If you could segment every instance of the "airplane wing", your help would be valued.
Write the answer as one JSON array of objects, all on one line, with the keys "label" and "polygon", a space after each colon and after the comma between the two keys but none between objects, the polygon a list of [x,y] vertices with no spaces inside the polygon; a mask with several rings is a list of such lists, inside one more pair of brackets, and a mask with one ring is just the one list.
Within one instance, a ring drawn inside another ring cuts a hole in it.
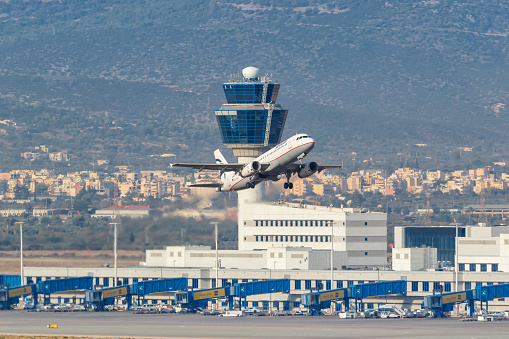
[{"label": "airplane wing", "polygon": [[198,187],[215,188],[221,188],[222,186],[222,184],[220,183],[204,183],[202,184],[191,184],[190,187]]},{"label": "airplane wing", "polygon": [[[301,164],[299,163],[293,163],[288,167],[288,171],[291,171],[292,174],[298,173],[301,168]],[[338,169],[342,167],[339,165],[318,165],[318,167],[317,172],[319,173],[326,169],[338,168]]]},{"label": "airplane wing", "polygon": [[[171,164],[171,167],[185,167],[189,168],[198,169],[198,171],[207,170],[217,170],[223,172],[234,171],[238,172],[247,164],[241,163],[227,164],[229,163],[221,164],[198,164],[180,163]],[[271,165],[267,163],[260,163],[260,171],[262,172],[268,168]]]},{"label": "airplane wing", "polygon": [[205,170],[231,171],[238,171],[242,169],[245,165],[246,164],[238,164],[240,163],[234,164],[198,164],[180,163],[176,163],[171,165],[171,167],[183,167],[197,169],[200,171]]}]

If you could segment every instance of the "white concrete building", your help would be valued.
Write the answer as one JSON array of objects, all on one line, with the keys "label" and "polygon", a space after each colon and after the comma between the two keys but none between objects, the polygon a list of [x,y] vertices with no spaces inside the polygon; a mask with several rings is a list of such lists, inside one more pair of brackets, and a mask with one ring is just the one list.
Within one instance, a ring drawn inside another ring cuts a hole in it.
[{"label": "white concrete building", "polygon": [[437,249],[429,247],[425,247],[421,248],[392,248],[392,269],[395,271],[417,271],[422,270],[433,269],[437,268]]},{"label": "white concrete building", "polygon": [[315,250],[330,250],[332,235],[334,251],[346,252],[348,267],[373,267],[386,265],[387,231],[387,215],[383,213],[365,213],[359,208],[336,208],[320,206],[293,204],[276,204],[244,202],[239,209],[239,250],[243,251],[269,249],[275,247],[297,247],[302,246],[309,247]]},{"label": "white concrete building", "polygon": [[[458,248],[458,270],[462,272],[509,272],[509,226],[491,226],[476,225],[459,227]],[[393,270],[420,270],[416,267],[422,266],[425,253],[418,252],[423,248],[405,247],[409,243],[416,246],[437,248],[438,262],[436,268],[440,268],[440,253],[451,252],[451,263],[454,263],[455,249],[455,226],[423,226],[409,227],[395,227],[394,231],[393,266]],[[429,263],[433,264],[433,254],[431,254]],[[415,231],[411,235],[408,231]],[[453,264],[450,269],[454,268]]]},{"label": "white concrete building", "polygon": [[[319,270],[330,269],[330,250],[313,250],[308,247],[275,247],[265,250],[247,251],[225,250],[219,250],[218,255],[219,267],[227,269],[282,269]],[[147,250],[145,266],[176,267],[192,267],[215,268],[216,251],[207,246],[172,246],[162,250]],[[347,266],[346,259],[346,252],[334,252],[334,267],[337,269],[343,269]]]},{"label": "white concrete building", "polygon": [[458,239],[458,262],[460,271],[483,272],[496,272],[498,271],[509,272],[509,226],[494,226],[490,227],[474,226],[467,226],[465,237]]}]

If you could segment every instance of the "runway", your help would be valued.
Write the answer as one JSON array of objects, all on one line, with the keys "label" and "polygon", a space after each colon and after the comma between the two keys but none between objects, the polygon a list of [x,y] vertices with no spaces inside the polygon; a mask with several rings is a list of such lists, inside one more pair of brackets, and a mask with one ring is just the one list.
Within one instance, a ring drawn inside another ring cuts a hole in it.
[{"label": "runway", "polygon": [[[251,317],[229,318],[210,316],[172,314],[152,315],[140,315],[129,312],[84,313],[41,313],[22,311],[0,311],[0,334],[59,336],[76,336],[178,338],[348,338],[506,338],[509,327],[508,321],[487,322],[465,322],[455,319],[340,319],[336,316],[306,317]],[[46,328],[50,324],[57,324],[58,328]]]}]

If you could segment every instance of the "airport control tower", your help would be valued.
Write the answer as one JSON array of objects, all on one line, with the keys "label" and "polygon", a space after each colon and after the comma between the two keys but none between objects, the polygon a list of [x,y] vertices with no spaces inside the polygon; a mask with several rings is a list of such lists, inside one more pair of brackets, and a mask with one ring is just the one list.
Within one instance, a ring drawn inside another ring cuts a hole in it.
[{"label": "airport control tower", "polygon": [[[220,109],[215,111],[216,118],[223,142],[227,147],[232,148],[234,156],[238,157],[238,162],[249,162],[280,142],[288,111],[283,109],[276,101],[280,85],[274,82],[267,76],[261,77],[259,69],[255,67],[249,67],[242,69],[242,79],[232,79],[222,85],[227,101]],[[261,200],[263,191],[263,185],[258,185],[253,189],[238,191],[239,197],[238,205],[239,211],[239,247],[242,239],[243,211],[242,206],[244,202],[257,202]]]},{"label": "airport control tower", "polygon": [[[233,149],[234,156],[238,157],[238,162],[249,162],[280,142],[286,118],[288,111],[283,109],[276,101],[280,85],[272,81],[268,76],[260,77],[258,67],[248,67],[242,70],[242,79],[230,81],[222,85],[227,101],[220,109],[215,111],[217,121],[224,144],[228,147]],[[260,185],[254,189],[243,191],[248,193],[239,195],[239,201],[246,198],[251,202],[259,201],[261,197],[261,190]]]}]

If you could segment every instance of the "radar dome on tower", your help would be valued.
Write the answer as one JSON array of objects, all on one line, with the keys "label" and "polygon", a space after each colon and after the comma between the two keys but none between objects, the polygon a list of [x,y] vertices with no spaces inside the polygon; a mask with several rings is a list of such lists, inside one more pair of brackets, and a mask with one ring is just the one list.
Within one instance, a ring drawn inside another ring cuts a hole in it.
[{"label": "radar dome on tower", "polygon": [[243,76],[245,79],[254,80],[258,79],[259,74],[260,70],[258,68],[250,66],[243,69],[242,72]]}]

